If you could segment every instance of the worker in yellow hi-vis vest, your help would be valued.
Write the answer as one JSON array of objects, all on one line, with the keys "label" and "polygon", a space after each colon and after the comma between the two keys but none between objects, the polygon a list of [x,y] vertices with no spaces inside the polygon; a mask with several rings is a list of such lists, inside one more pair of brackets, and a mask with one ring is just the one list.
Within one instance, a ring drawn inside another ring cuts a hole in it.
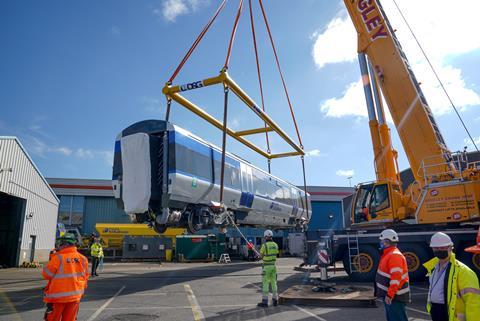
[{"label": "worker in yellow hi-vis vest", "polygon": [[278,245],[272,240],[273,236],[273,232],[270,230],[266,230],[264,233],[265,241],[260,250],[261,255],[263,260],[262,273],[262,280],[263,284],[262,295],[262,302],[258,303],[258,307],[268,307],[269,288],[271,284],[272,294],[272,298],[273,306],[277,306],[278,304],[277,284],[276,261],[278,253]]}]

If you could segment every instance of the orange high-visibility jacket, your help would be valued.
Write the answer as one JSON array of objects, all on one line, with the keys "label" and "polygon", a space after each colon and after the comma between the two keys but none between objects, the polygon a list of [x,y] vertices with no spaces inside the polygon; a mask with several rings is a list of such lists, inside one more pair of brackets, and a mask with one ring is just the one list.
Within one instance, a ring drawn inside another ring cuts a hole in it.
[{"label": "orange high-visibility jacket", "polygon": [[380,260],[376,276],[376,280],[377,296],[383,298],[387,296],[391,298],[405,303],[410,302],[410,292],[409,283],[408,268],[406,260],[402,253],[394,245],[385,249]]},{"label": "orange high-visibility jacket", "polygon": [[87,281],[89,276],[88,271],[88,262],[87,258],[78,252],[76,246],[72,246],[60,250],[55,253],[49,262],[44,268],[42,274],[45,279],[49,281],[44,293],[44,302],[49,303],[62,303],[80,301],[81,298],[87,286]]}]

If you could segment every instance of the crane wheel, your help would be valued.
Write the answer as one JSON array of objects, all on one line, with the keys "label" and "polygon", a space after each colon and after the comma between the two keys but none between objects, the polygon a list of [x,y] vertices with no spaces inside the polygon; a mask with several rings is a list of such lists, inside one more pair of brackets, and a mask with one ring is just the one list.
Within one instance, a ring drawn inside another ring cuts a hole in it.
[{"label": "crane wheel", "polygon": [[424,280],[427,272],[423,265],[430,257],[426,248],[423,246],[416,244],[407,243],[405,244],[400,244],[399,248],[405,257],[406,259],[409,272],[409,276],[410,280],[420,281]]},{"label": "crane wheel", "polygon": [[352,271],[350,271],[350,263],[348,253],[345,255],[343,261],[344,267],[348,274],[353,280],[361,282],[366,282],[373,281],[375,278],[377,268],[380,257],[379,251],[371,245],[365,245],[360,247],[359,254],[353,257],[352,262]]},{"label": "crane wheel", "polygon": [[459,260],[463,263],[470,267],[470,268],[480,276],[480,254],[478,253],[471,253],[463,251],[462,250],[460,256]]}]

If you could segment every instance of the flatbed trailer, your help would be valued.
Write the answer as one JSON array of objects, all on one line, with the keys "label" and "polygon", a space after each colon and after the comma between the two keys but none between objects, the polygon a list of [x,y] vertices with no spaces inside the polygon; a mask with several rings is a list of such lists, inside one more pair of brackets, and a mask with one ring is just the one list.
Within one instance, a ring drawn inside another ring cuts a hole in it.
[{"label": "flatbed trailer", "polygon": [[[359,281],[370,281],[374,279],[380,257],[379,244],[379,236],[382,230],[387,227],[359,227],[340,230],[319,230],[306,232],[308,260],[308,264],[317,264],[317,245],[320,240],[328,240],[331,265],[335,266],[336,262],[341,261],[345,270],[352,279]],[[452,226],[422,225],[411,225],[404,224],[391,227],[399,234],[399,248],[406,257],[409,269],[409,275],[412,280],[424,280],[426,271],[422,264],[434,256],[429,246],[431,236],[437,232],[444,232],[450,236],[454,244],[454,251],[458,259],[469,266],[480,276],[480,254],[474,254],[463,251],[468,247],[476,244],[476,237],[479,225]]]}]

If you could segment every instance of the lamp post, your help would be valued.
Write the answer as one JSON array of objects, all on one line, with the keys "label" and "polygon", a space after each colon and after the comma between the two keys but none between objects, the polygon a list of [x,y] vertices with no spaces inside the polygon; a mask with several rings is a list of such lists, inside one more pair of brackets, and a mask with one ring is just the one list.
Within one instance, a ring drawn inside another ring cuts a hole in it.
[{"label": "lamp post", "polygon": [[353,177],[354,176],[350,176],[346,178],[349,180],[349,187],[351,187],[351,180]]}]

